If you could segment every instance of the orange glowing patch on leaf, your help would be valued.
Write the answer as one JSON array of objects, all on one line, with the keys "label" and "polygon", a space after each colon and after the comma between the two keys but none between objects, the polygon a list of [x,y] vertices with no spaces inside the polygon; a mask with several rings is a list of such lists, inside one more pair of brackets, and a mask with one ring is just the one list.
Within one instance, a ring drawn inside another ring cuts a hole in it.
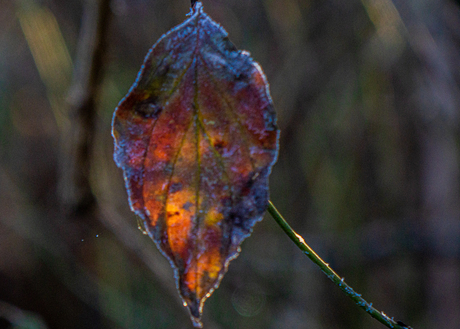
[{"label": "orange glowing patch on leaf", "polygon": [[268,204],[268,177],[277,156],[279,131],[276,126],[276,116],[265,77],[259,65],[252,60],[247,52],[237,50],[229,40],[226,31],[205,14],[201,2],[196,2],[188,19],[162,37],[149,52],[136,81],[127,95],[119,104],[113,118],[113,134],[115,141],[115,161],[123,170],[131,208],[143,220],[145,229],[175,269],[178,289],[184,301],[188,306],[195,326],[200,326],[203,303],[218,286],[228,267],[228,263],[238,255],[242,241],[251,234],[254,224],[261,219]]}]

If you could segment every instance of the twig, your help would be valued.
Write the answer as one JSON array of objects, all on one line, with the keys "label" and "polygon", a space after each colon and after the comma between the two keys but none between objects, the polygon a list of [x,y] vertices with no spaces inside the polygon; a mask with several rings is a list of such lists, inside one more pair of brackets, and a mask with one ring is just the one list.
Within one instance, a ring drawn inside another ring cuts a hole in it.
[{"label": "twig", "polygon": [[63,205],[67,215],[81,217],[95,209],[95,198],[91,189],[90,176],[90,169],[92,153],[92,145],[94,144],[95,132],[96,104],[104,69],[104,56],[107,46],[107,37],[110,18],[110,0],[99,0],[97,1],[86,1],[85,13],[78,50],[73,83],[70,94],[70,102],[72,106],[71,115],[71,126],[69,135],[64,137],[60,187]]},{"label": "twig", "polygon": [[323,272],[332,281],[348,296],[355,301],[358,306],[364,310],[374,318],[389,328],[398,329],[412,329],[408,326],[399,321],[395,321],[393,318],[389,318],[386,314],[374,308],[371,303],[362,298],[360,294],[356,293],[344,280],[344,279],[331,269],[327,263],[311,249],[311,247],[307,245],[302,237],[294,231],[275,207],[271,201],[269,201],[268,211],[275,220],[294,243],[317,265],[318,265]]}]

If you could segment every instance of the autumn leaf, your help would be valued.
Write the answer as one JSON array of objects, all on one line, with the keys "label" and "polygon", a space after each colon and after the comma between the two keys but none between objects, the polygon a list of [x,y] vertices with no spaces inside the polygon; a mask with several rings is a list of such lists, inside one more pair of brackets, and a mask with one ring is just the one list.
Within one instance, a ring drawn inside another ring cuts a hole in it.
[{"label": "autumn leaf", "polygon": [[241,242],[251,234],[254,224],[261,220],[268,203],[268,176],[277,157],[279,132],[276,125],[276,118],[266,79],[259,65],[252,60],[247,52],[237,50],[229,40],[227,32],[205,14],[201,2],[196,2],[188,19],[161,37],[148,53],[137,79],[128,94],[118,105],[113,118],[113,134],[115,141],[115,161],[123,170],[131,208],[143,221],[147,232],[170,262],[175,271],[178,290],[189,309],[195,326],[200,326],[203,303],[218,286],[231,260],[238,256]]}]

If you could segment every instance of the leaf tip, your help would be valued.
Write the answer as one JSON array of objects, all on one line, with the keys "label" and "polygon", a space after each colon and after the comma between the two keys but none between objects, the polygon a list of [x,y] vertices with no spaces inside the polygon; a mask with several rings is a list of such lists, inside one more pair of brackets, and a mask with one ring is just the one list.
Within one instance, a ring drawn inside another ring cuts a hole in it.
[{"label": "leaf tip", "polygon": [[203,326],[201,319],[202,312],[203,302],[198,299],[194,299],[196,300],[190,300],[189,302],[185,301],[183,302],[183,306],[188,307],[190,313],[190,317],[194,327],[197,328],[202,328]]},{"label": "leaf tip", "polygon": [[203,324],[201,320],[201,318],[196,318],[193,316],[191,316],[191,319],[194,327],[197,328],[203,328]]}]

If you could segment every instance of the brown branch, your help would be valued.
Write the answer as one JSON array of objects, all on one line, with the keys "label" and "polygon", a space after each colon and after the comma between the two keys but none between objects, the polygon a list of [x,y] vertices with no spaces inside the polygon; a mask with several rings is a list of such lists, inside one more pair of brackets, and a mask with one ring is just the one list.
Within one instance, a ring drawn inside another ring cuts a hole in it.
[{"label": "brown branch", "polygon": [[74,80],[71,90],[69,100],[71,106],[70,115],[71,122],[70,131],[64,132],[63,141],[63,151],[61,160],[61,179],[60,183],[61,201],[66,216],[81,217],[95,210],[96,200],[92,191],[90,181],[90,172],[93,142],[95,138],[95,128],[96,106],[104,70],[104,56],[107,46],[107,36],[110,17],[110,0],[88,1],[85,7],[85,11],[74,73]]},{"label": "brown branch", "polygon": [[[68,263],[72,271],[78,271],[79,266],[89,273],[97,273],[97,246],[94,239],[86,239],[95,232],[104,233],[103,227],[99,220],[99,210],[97,206],[96,198],[91,188],[90,171],[93,160],[93,148],[96,132],[97,103],[101,88],[101,83],[104,73],[104,56],[107,46],[107,37],[110,18],[110,0],[86,0],[82,24],[69,99],[70,106],[69,113],[70,124],[68,131],[62,131],[62,140],[60,162],[59,199],[62,215],[58,224],[58,233],[70,248],[73,259]],[[88,291],[98,292],[98,286],[96,282],[86,281],[82,285]],[[98,316],[94,321],[98,321],[105,315],[97,309]]]}]

